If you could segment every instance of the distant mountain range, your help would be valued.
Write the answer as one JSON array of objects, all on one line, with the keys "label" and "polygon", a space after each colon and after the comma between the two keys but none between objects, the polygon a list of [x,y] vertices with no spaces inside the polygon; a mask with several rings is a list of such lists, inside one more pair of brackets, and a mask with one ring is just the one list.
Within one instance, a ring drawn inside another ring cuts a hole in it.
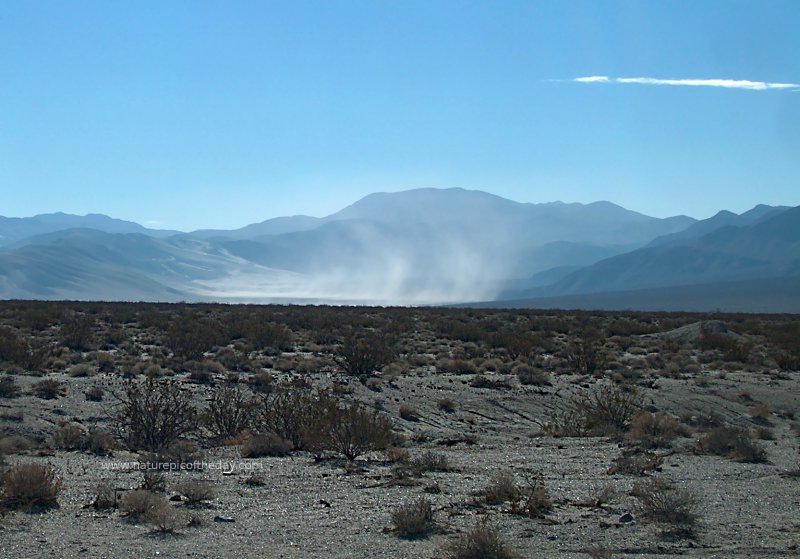
[{"label": "distant mountain range", "polygon": [[186,233],[148,229],[136,223],[95,215],[46,214],[28,218],[0,218],[0,297],[34,299],[265,302],[314,302],[383,304],[445,304],[472,301],[512,301],[517,305],[558,297],[635,291],[800,276],[800,208],[761,206],[739,215],[724,211],[702,222],[682,215],[659,220],[607,202],[524,204],[483,192],[458,189],[419,189],[396,193],[374,193],[327,217],[292,216],[272,219],[235,230],[202,230]]}]

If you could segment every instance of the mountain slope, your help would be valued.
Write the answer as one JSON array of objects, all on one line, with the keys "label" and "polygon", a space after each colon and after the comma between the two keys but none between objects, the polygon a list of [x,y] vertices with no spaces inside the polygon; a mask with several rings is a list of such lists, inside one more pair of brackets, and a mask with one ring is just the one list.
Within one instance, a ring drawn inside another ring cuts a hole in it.
[{"label": "mountain slope", "polygon": [[681,230],[695,221],[683,216],[667,219],[653,218],[607,202],[588,204],[522,204],[483,192],[458,189],[420,189],[403,192],[373,194],[325,218],[298,216],[269,220],[234,231],[201,231],[158,238],[134,224],[103,221],[87,224],[123,230],[112,234],[93,228],[70,229],[28,236],[6,246],[0,254],[0,276],[4,286],[0,296],[11,297],[25,296],[91,298],[101,285],[105,297],[126,299],[134,285],[147,286],[134,293],[152,299],[181,297],[223,300],[246,297],[252,300],[283,298],[391,303],[433,303],[494,298],[513,278],[525,278],[550,267],[585,265],[607,256],[644,245],[657,236]]},{"label": "mountain slope", "polygon": [[749,211],[739,214],[724,210],[719,212],[710,218],[696,222],[685,229],[681,231],[658,237],[651,242],[648,246],[659,246],[680,244],[703,236],[723,227],[734,226],[746,226],[760,222],[775,216],[791,208],[790,207],[778,206],[757,205]]},{"label": "mountain slope", "polygon": [[0,247],[8,246],[30,237],[63,230],[77,228],[93,229],[109,233],[138,233],[156,237],[164,237],[178,233],[174,231],[156,230],[146,228],[136,223],[112,218],[101,214],[89,214],[82,216],[60,213],[42,214],[33,217],[23,218],[12,218],[0,216]]},{"label": "mountain slope", "polygon": [[800,207],[783,211],[753,225],[741,227],[722,227],[700,237],[688,240],[683,243],[648,247],[607,259],[572,273],[547,288],[532,291],[530,295],[554,295],[601,292],[777,277],[800,274]]}]

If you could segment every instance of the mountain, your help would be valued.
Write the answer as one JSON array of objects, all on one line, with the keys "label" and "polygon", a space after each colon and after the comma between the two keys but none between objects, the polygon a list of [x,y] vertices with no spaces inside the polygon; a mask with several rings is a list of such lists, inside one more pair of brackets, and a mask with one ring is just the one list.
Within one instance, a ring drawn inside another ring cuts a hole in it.
[{"label": "mountain", "polygon": [[548,287],[531,290],[528,296],[545,296],[620,291],[639,289],[785,277],[800,275],[800,206],[786,210],[767,213],[750,225],[720,227],[707,234],[679,241],[675,239],[669,243],[638,249],[625,254],[606,259],[570,274]]},{"label": "mountain", "polygon": [[148,229],[136,223],[112,218],[101,214],[89,214],[82,216],[60,213],[43,214],[25,218],[12,218],[0,216],[0,247],[11,245],[29,237],[74,228],[92,229],[110,233],[139,233],[157,237],[165,237],[178,233],[174,231],[168,231]]},{"label": "mountain", "polygon": [[739,214],[724,210],[719,212],[710,218],[696,222],[681,231],[658,237],[651,242],[648,246],[660,246],[680,243],[703,236],[723,227],[732,226],[742,226],[751,225],[770,218],[791,208],[786,206],[779,206],[757,205],[749,211]]},{"label": "mountain", "polygon": [[[653,218],[604,201],[591,204],[523,204],[477,190],[427,188],[402,192],[372,194],[335,213],[322,218],[299,216],[272,219],[232,231],[207,230],[171,235],[101,216],[72,216],[31,218],[8,237],[0,255],[0,297],[147,299],[151,300],[298,301],[337,301],[385,303],[430,303],[494,298],[506,285],[553,267],[588,265],[608,256],[642,247],[657,237],[685,229],[696,221],[684,216],[666,219]],[[36,221],[48,221],[48,226],[31,227]]]},{"label": "mountain", "polygon": [[480,308],[530,308],[553,309],[617,310],[707,312],[800,313],[800,276],[785,277],[733,282],[723,282],[621,291],[526,298],[459,305]]},{"label": "mountain", "polygon": [[259,223],[251,224],[236,230],[219,230],[207,229],[194,231],[184,236],[197,239],[247,239],[260,236],[275,235],[312,229],[322,224],[323,220],[319,218],[301,215],[274,218]]}]

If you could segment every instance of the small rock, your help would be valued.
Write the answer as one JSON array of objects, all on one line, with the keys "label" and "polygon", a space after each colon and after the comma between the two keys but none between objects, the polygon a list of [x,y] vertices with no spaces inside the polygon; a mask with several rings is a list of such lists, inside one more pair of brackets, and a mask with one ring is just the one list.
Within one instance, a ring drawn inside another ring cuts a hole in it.
[{"label": "small rock", "polygon": [[619,518],[619,522],[624,523],[628,523],[633,521],[633,517],[630,513],[626,513]]},{"label": "small rock", "polygon": [[235,522],[235,518],[217,515],[213,519],[214,522],[232,523]]}]

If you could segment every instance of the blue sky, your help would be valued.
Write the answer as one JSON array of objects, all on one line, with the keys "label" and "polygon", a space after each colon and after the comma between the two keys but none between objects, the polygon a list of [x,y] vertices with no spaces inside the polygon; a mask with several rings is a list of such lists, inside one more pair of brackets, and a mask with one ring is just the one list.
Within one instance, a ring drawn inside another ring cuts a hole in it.
[{"label": "blue sky", "polygon": [[[369,193],[431,186],[481,189],[523,202],[608,200],[651,215],[688,214],[702,219],[723,208],[741,212],[758,203],[800,205],[800,86],[800,1],[537,1],[203,2],[1,2],[0,18],[0,215],[22,216],[45,212],[102,213],[164,228],[236,227],[283,214],[328,214]],[[760,88],[715,81],[689,85],[688,80],[749,80]],[[670,79],[679,82],[624,82],[620,78]]]}]

